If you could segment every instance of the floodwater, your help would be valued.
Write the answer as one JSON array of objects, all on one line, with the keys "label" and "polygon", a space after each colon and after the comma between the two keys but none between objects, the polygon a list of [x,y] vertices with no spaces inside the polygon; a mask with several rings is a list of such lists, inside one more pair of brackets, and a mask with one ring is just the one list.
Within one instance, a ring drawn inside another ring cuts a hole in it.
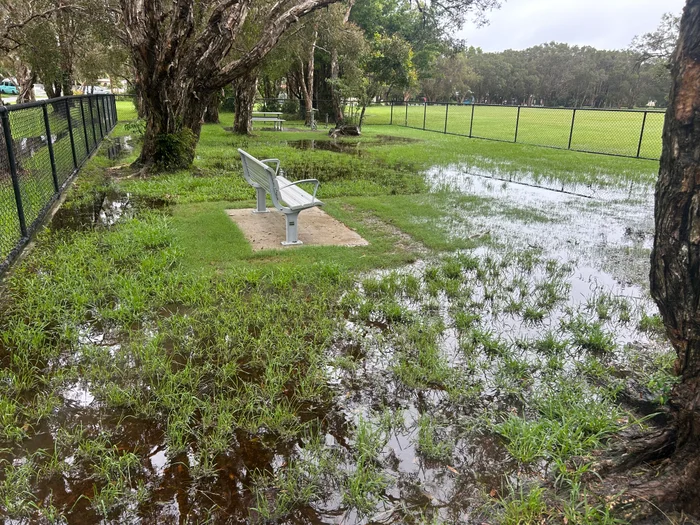
[{"label": "floodwater", "polygon": [[132,143],[132,137],[127,135],[128,136],[122,136],[110,139],[110,144],[107,149],[107,157],[111,160],[116,160],[131,153],[134,149]]},{"label": "floodwater", "polygon": [[148,209],[157,209],[165,207],[167,202],[156,199],[150,199],[138,198],[126,193],[111,190],[109,191],[95,193],[92,201],[84,203],[78,206],[63,206],[59,208],[51,221],[51,228],[55,230],[71,230],[75,231],[112,226],[123,220],[133,217],[139,210]]},{"label": "floodwater", "polygon": [[[489,232],[504,242],[517,247],[536,246],[559,260],[579,260],[586,266],[599,266],[612,274],[618,280],[645,284],[648,280],[648,256],[653,244],[654,224],[653,220],[654,192],[652,185],[631,182],[623,187],[602,187],[536,180],[526,174],[517,177],[482,171],[475,167],[455,165],[447,167],[435,167],[425,174],[434,191],[446,190],[493,199],[491,210],[480,210],[481,213],[471,214],[466,209],[462,213],[477,231]],[[455,235],[472,235],[473,231],[460,231],[459,221],[455,221]]]},{"label": "floodwater", "polygon": [[[605,330],[614,336],[617,350],[610,355],[609,364],[625,364],[625,344],[656,352],[663,344],[638,329],[634,319],[653,308],[641,276],[647,268],[644,258],[651,246],[653,227],[652,193],[647,186],[607,189],[553,183],[546,187],[526,177],[516,180],[496,180],[493,175],[455,166],[430,169],[426,176],[434,190],[484,197],[490,205],[476,213],[466,208],[449,224],[455,237],[487,231],[502,245],[465,252],[493,273],[463,270],[458,294],[445,291],[397,300],[415,318],[445,323],[437,342],[444,362],[474,394],[466,399],[456,399],[443,384],[411,386],[397,376],[396,367],[406,343],[403,327],[375,312],[367,317],[352,309],[328,352],[331,362],[327,370],[334,402],[304,409],[298,415],[302,421],[318,420],[325,448],[343,458],[340,471],[346,476],[356,471],[354,430],[363,420],[375,425],[382,410],[396,417],[373,464],[387,481],[374,513],[360,515],[343,500],[338,480],[330,480],[323,498],[299,507],[275,523],[316,524],[363,523],[410,523],[437,518],[449,523],[495,523],[487,505],[503,494],[505,480],[514,478],[523,467],[510,457],[500,437],[478,422],[480,413],[522,413],[528,397],[547,381],[537,370],[541,358],[527,345],[549,331],[562,331],[562,322],[574,314],[595,316],[595,303],[604,295],[629,309],[632,322],[616,314],[600,320]],[[171,454],[165,442],[165,420],[137,418],[106,407],[87,381],[78,380],[62,390],[62,405],[56,416],[38,426],[25,450],[55,450],[59,445],[59,428],[80,428],[93,440],[108,431],[111,443],[120,454],[133,453],[139,458],[134,476],[148,489],[148,497],[112,517],[114,522],[128,523],[259,522],[251,489],[259,472],[279,476],[290,461],[304,456],[304,439],[285,441],[237,430],[230,448],[215,458],[216,475],[203,481],[195,479],[198,443],[191,442],[186,453]],[[37,483],[39,497],[60,509],[71,523],[98,523],[101,518],[89,502],[98,485],[82,467],[76,451],[66,451],[61,459],[70,466],[63,475],[43,478]],[[107,192],[80,208],[58,210],[51,228],[75,230],[112,226],[143,207],[158,207],[163,203],[138,201],[127,194]],[[484,353],[464,357],[464,337],[453,325],[454,310],[468,308],[480,313],[478,324],[515,350],[514,358],[527,370],[523,384],[511,384],[503,372],[505,362]],[[561,300],[536,323],[524,319],[522,312],[506,312],[507,295],[494,294],[493,287],[517,283],[529,290],[538,290],[554,281],[560,284]],[[421,422],[427,416],[438,418],[440,436],[451,445],[448,459],[432,459],[420,449]],[[87,324],[78,337],[80,347],[105,347],[114,357],[130,334],[112,332]],[[391,272],[373,272],[368,278],[415,277],[424,287],[435,261],[425,261]],[[298,141],[294,147],[361,154],[360,142]],[[504,253],[515,253],[536,250],[539,262],[527,273]],[[157,314],[164,318],[191,315],[189,309],[173,303]],[[575,375],[578,356],[568,355],[564,371]],[[549,473],[546,466],[534,467],[533,478],[542,479]],[[356,291],[366,300],[366,289],[359,283]],[[340,359],[352,362],[353,366],[339,366]],[[459,303],[469,289],[469,303]],[[280,495],[270,488],[270,501]],[[558,266],[552,271],[549,261],[556,259]],[[125,149],[121,145],[114,153],[117,158]]]},{"label": "floodwater", "polygon": [[364,148],[374,146],[390,145],[400,143],[418,142],[417,140],[408,138],[385,135],[378,135],[371,139],[333,140],[324,139],[326,140],[307,139],[292,141],[287,141],[285,144],[296,149],[305,150],[320,150],[353,155],[362,156],[365,152]]}]

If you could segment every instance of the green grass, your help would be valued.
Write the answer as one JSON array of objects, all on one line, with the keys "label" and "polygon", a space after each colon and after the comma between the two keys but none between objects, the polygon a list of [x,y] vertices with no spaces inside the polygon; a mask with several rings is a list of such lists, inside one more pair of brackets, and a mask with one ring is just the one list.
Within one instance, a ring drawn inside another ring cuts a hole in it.
[{"label": "green grass", "polygon": [[[573,109],[537,108],[521,107],[517,131],[517,143],[545,146],[583,151],[636,157],[639,150],[640,157],[654,159],[661,156],[661,135],[665,116],[663,112],[649,111],[644,123],[644,112],[577,110],[574,118]],[[368,123],[387,123],[392,120],[395,125],[494,140],[514,142],[519,108],[506,106],[470,106],[450,105],[447,111],[444,105],[410,105],[393,107],[393,121],[390,106],[372,107],[372,118]],[[574,131],[570,133],[573,119]],[[645,131],[641,135],[643,121]],[[642,139],[640,148],[640,134]]]},{"label": "green grass", "polygon": [[[111,162],[105,155],[106,143],[69,189],[64,210],[92,210],[96,195],[125,192],[132,201],[157,198],[168,206],[133,208],[114,223],[74,231],[48,227],[38,235],[36,245],[5,279],[0,315],[0,513],[18,521],[128,522],[138,515],[154,522],[177,491],[188,495],[187,521],[285,522],[317,517],[319,507],[350,519],[438,524],[446,516],[470,514],[486,522],[525,523],[545,520],[610,524],[605,504],[589,496],[582,481],[593,449],[602,447],[635,418],[615,398],[622,381],[612,373],[619,359],[642,363],[634,377],[663,402],[672,386],[670,351],[653,358],[617,344],[620,323],[640,337],[646,330],[658,337],[659,320],[632,303],[598,291],[582,303],[570,302],[572,268],[537,247],[521,249],[473,230],[475,216],[542,224],[555,219],[528,209],[503,206],[496,200],[446,191],[430,191],[419,170],[458,163],[545,178],[617,186],[654,180],[654,163],[468,139],[397,127],[368,125],[358,142],[363,155],[292,149],[286,141],[324,137],[323,131],[260,132],[251,137],[238,138],[217,125],[204,126],[193,170],[137,177],[127,168],[107,170],[135,159],[138,152]],[[254,252],[224,210],[254,207],[254,191],[242,181],[237,146],[260,156],[278,156],[293,177],[319,176],[326,211],[360,233],[370,244],[362,247],[307,247]],[[480,496],[517,477],[518,482],[497,498]],[[76,388],[95,398],[87,407],[70,401]],[[69,486],[70,498],[49,491],[53,480]],[[112,135],[136,135],[135,127],[121,123]],[[136,116],[129,102],[119,102],[120,117]],[[386,133],[409,141],[384,141]],[[160,472],[152,460],[162,454]]]}]

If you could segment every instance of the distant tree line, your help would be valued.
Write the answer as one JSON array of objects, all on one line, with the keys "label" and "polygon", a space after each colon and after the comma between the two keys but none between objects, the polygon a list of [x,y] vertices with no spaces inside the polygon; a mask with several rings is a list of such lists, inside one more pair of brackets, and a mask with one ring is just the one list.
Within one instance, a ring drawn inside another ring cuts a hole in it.
[{"label": "distant tree line", "polygon": [[[564,43],[551,43],[520,50],[511,50],[495,53],[486,53],[477,48],[471,48],[443,62],[443,68],[439,68],[434,75],[438,80],[428,79],[421,85],[427,99],[458,100],[472,99],[480,103],[579,107],[588,106],[599,108],[645,106],[650,100],[665,106],[670,87],[670,74],[663,59],[642,59],[638,52],[631,50],[599,50],[592,47],[571,46]],[[461,79],[452,83],[439,80],[450,77]],[[465,91],[454,87],[469,86]],[[436,90],[434,84],[442,88]]]},{"label": "distant tree line", "polygon": [[599,50],[589,46],[579,47],[561,43],[549,43],[522,50],[510,50],[488,53],[474,47],[460,49],[459,43],[453,44],[448,53],[443,53],[421,72],[417,95],[431,101],[472,101],[481,103],[581,107],[623,107],[646,106],[651,100],[658,106],[666,106],[671,83],[670,60],[678,37],[680,17],[666,12],[655,31],[635,37],[626,50]]}]

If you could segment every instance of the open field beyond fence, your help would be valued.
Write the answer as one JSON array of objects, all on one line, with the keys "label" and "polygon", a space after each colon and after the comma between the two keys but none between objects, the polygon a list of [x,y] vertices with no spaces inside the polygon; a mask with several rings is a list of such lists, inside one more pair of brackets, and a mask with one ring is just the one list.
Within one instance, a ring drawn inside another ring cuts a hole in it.
[{"label": "open field beyond fence", "polygon": [[469,105],[418,104],[373,105],[367,109],[366,124],[392,124],[414,128],[486,139],[551,147],[586,152],[654,159],[659,159],[661,152],[661,138],[665,114],[660,111],[637,111],[576,109],[557,108]]}]

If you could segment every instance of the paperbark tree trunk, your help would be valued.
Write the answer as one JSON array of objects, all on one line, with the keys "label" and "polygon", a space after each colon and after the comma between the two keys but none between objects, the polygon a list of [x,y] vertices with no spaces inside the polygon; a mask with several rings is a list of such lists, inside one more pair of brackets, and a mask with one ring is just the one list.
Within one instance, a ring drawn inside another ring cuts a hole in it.
[{"label": "paperbark tree trunk", "polygon": [[313,32],[310,46],[305,60],[299,57],[300,69],[300,85],[303,93],[305,106],[305,124],[310,126],[310,120],[313,107],[314,70],[315,64],[315,49],[318,36],[318,29],[315,27]]},{"label": "paperbark tree trunk", "polygon": [[17,99],[17,103],[23,103],[30,102],[35,100],[33,89],[36,78],[36,74],[31,71],[27,66],[22,64],[17,69],[17,78],[19,85],[19,95]]},{"label": "paperbark tree trunk", "polygon": [[[212,95],[225,86],[253,71],[273,48],[287,29],[301,17],[338,0],[294,0],[278,2],[262,15],[257,11],[259,27],[263,28],[256,41],[249,48],[241,40],[247,18],[251,10],[252,0],[214,0],[204,3],[193,0],[176,0],[167,3],[160,0],[120,0],[124,26],[123,37],[129,48],[146,117],[146,127],[142,151],[137,163],[146,166],[154,164],[167,153],[163,148],[169,145],[191,143],[191,149],[178,148],[183,157],[174,164],[181,167],[192,161],[201,128],[201,119]],[[249,49],[238,58],[230,61],[229,54],[235,48]],[[185,140],[187,135],[194,140]]]},{"label": "paperbark tree trunk", "polygon": [[653,450],[670,453],[670,460],[661,475],[629,492],[652,501],[657,505],[668,504],[693,513],[700,507],[700,401],[700,0],[688,0],[681,21],[679,40],[673,61],[672,75],[673,79],[663,134],[663,146],[655,200],[655,237],[651,260],[651,291],[662,315],[668,336],[678,355],[675,367],[681,381],[672,391],[670,402],[673,418],[673,425],[666,434],[667,444],[654,443]]},{"label": "paperbark tree trunk", "polygon": [[211,123],[216,124],[220,122],[219,117],[219,107],[221,103],[221,92],[217,92],[212,96],[208,105],[205,111],[204,118],[204,123]]},{"label": "paperbark tree trunk", "polygon": [[334,119],[336,127],[339,127],[343,125],[345,121],[340,93],[337,88],[337,84],[339,77],[339,61],[337,48],[333,47],[331,50],[331,74],[330,85],[332,104]]},{"label": "paperbark tree trunk", "polygon": [[252,113],[257,92],[258,76],[256,69],[238,79],[234,84],[235,90],[235,113],[233,129],[235,133],[244,134],[248,134],[252,133]]}]

